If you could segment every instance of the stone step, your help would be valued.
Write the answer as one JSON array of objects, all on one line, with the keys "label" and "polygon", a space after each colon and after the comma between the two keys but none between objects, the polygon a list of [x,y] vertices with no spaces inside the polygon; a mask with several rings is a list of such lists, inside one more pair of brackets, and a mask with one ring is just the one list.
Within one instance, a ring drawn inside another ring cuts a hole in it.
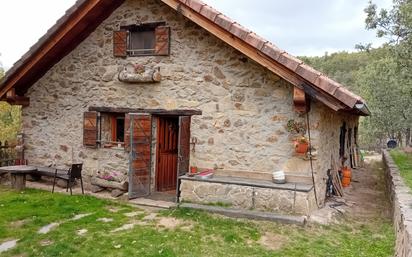
[{"label": "stone step", "polygon": [[310,174],[305,174],[289,173],[285,173],[286,181],[289,183],[300,183],[309,184],[313,184],[312,178]]},{"label": "stone step", "polygon": [[264,220],[277,222],[285,224],[294,224],[304,226],[306,223],[306,216],[302,216],[284,215],[266,212],[255,211],[239,209],[228,208],[224,207],[204,205],[188,203],[183,203],[178,206],[180,207],[206,211],[208,212],[215,213],[235,218],[244,218],[258,220]]},{"label": "stone step", "polygon": [[158,200],[154,200],[145,198],[137,198],[135,199],[129,200],[128,202],[132,204],[137,205],[152,207],[158,208],[167,209],[175,208],[177,205],[176,203],[172,202]]}]

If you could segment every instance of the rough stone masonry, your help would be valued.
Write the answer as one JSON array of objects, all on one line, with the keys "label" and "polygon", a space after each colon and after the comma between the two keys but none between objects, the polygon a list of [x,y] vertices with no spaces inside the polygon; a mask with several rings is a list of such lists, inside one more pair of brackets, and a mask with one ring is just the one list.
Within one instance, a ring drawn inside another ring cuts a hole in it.
[{"label": "rough stone masonry", "polygon": [[[196,138],[195,152],[191,152],[190,165],[221,170],[249,172],[250,176],[282,170],[289,174],[311,178],[310,163],[294,156],[293,136],[285,129],[289,119],[306,122],[306,116],[300,117],[293,110],[292,96],[293,86],[284,80],[257,64],[159,1],[151,0],[127,0],[86,39],[76,48],[46,73],[26,94],[31,100],[30,106],[23,109],[23,128],[26,138],[26,157],[33,163],[45,165],[53,162],[59,165],[80,162],[84,163],[85,180],[89,181],[99,171],[107,170],[118,173],[122,180],[127,180],[128,164],[128,153],[121,149],[87,149],[82,144],[82,125],[83,113],[91,106],[127,107],[132,108],[196,109],[202,110],[203,115],[193,117],[191,127],[192,137]],[[339,128],[344,120],[351,127],[357,125],[357,117],[334,112],[320,103],[313,102],[309,116],[313,147],[317,148],[318,156],[314,163],[316,187],[320,203],[324,197],[326,170],[330,168],[331,156],[338,159],[339,137]],[[171,28],[171,56],[129,57],[125,59],[113,57],[113,44],[112,33],[122,25],[142,23],[151,21],[165,21]],[[118,81],[118,74],[127,63],[136,63],[152,69],[159,68],[162,78],[161,83],[129,84]],[[306,206],[297,209],[314,209],[313,192],[303,196]],[[290,196],[285,193],[272,201],[279,201]],[[151,173],[155,174],[155,162]]]}]

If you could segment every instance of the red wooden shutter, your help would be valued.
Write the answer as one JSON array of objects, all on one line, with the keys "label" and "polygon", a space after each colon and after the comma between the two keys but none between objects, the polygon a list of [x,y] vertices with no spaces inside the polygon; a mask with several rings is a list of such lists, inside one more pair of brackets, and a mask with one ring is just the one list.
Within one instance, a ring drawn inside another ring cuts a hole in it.
[{"label": "red wooden shutter", "polygon": [[97,112],[85,112],[84,114],[83,127],[83,142],[84,146],[96,148],[97,146]]},{"label": "red wooden shutter", "polygon": [[127,55],[127,38],[128,32],[125,30],[122,30],[118,31],[114,31],[113,34],[113,53],[115,57],[126,57]]},{"label": "red wooden shutter", "polygon": [[169,55],[170,51],[170,27],[166,26],[157,26],[155,30],[155,54],[158,55]]},{"label": "red wooden shutter", "polygon": [[191,117],[189,116],[183,116],[179,117],[179,133],[178,148],[178,175],[180,176],[185,174],[189,171],[190,149],[190,131]]},{"label": "red wooden shutter", "polygon": [[130,143],[129,145],[131,153],[130,152],[129,171],[129,199],[150,195],[150,185],[151,163],[151,143],[152,119],[150,115],[146,114],[129,114],[129,137]]}]

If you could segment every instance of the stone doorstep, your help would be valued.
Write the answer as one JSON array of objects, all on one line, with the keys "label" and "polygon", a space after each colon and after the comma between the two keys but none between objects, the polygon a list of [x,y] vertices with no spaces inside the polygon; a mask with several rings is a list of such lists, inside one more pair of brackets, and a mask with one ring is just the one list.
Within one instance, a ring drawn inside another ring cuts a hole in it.
[{"label": "stone doorstep", "polygon": [[169,209],[174,208],[178,205],[174,202],[170,202],[158,200],[154,200],[145,198],[138,198],[130,200],[129,199],[128,203],[136,205],[159,208],[164,209]]},{"label": "stone doorstep", "polygon": [[242,218],[258,220],[264,220],[282,223],[285,224],[294,224],[303,226],[306,224],[307,218],[306,216],[301,216],[283,215],[267,212],[253,211],[249,210],[237,209],[223,207],[203,205],[197,204],[187,203],[183,203],[178,206],[180,207],[206,211],[208,212],[215,213],[230,217],[237,218]]}]

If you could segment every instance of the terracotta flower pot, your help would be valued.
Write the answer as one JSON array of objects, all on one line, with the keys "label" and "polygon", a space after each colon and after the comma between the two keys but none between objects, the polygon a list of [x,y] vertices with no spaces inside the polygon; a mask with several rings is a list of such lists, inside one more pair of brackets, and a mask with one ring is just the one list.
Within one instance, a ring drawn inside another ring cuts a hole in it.
[{"label": "terracotta flower pot", "polygon": [[197,173],[197,167],[195,166],[191,166],[190,169],[190,173],[193,174]]},{"label": "terracotta flower pot", "polygon": [[307,153],[307,152],[309,148],[309,144],[306,142],[297,142],[295,148],[296,153],[303,154]]}]

